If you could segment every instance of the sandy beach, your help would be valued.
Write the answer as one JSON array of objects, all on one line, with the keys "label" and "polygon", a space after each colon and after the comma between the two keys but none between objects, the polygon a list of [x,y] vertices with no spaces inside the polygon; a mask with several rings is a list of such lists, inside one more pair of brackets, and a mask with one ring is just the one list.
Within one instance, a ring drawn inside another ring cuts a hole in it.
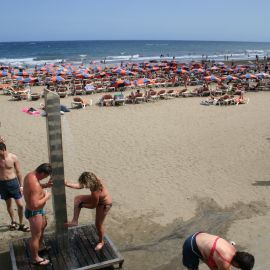
[{"label": "sandy beach", "polygon": [[[198,230],[206,231],[236,242],[237,246],[255,255],[255,270],[269,269],[270,211],[269,204],[270,170],[270,120],[269,92],[250,92],[246,94],[250,100],[248,104],[236,106],[200,106],[201,97],[185,98],[177,98],[150,103],[126,105],[119,107],[100,107],[93,105],[84,109],[75,109],[62,116],[62,125],[65,171],[66,178],[75,182],[82,171],[91,170],[105,180],[114,200],[113,207],[106,220],[106,231],[125,259],[124,270],[158,269],[157,270],[184,269],[181,262],[182,243],[188,235]],[[0,135],[6,138],[7,149],[18,156],[24,175],[35,168],[41,163],[48,161],[46,126],[46,118],[39,116],[32,116],[22,112],[23,107],[38,108],[42,100],[34,101],[9,101],[10,97],[0,93]],[[9,221],[5,207],[5,202],[0,202],[0,252],[7,252],[9,240],[26,235],[20,232],[10,232],[7,228]],[[73,206],[73,197],[78,194],[86,194],[87,190],[76,190],[66,189],[68,216],[71,217]],[[94,219],[94,211],[82,209],[80,224],[92,223]],[[53,218],[52,201],[46,205],[49,224],[48,231],[52,230]],[[85,97],[96,103],[102,94],[93,94]],[[61,104],[70,107],[72,97],[61,98]],[[200,269],[208,269],[203,264]]]}]

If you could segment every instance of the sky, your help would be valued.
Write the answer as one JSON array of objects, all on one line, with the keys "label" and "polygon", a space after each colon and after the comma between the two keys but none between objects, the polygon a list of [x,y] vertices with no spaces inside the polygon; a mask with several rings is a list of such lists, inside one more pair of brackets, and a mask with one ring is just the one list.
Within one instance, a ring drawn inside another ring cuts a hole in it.
[{"label": "sky", "polygon": [[0,42],[17,41],[42,41],[65,40],[203,40],[226,41],[255,41],[270,42],[269,20],[270,0],[257,1],[251,0],[139,0],[132,1],[124,0],[35,0],[2,0],[0,5],[1,11],[1,19]]}]

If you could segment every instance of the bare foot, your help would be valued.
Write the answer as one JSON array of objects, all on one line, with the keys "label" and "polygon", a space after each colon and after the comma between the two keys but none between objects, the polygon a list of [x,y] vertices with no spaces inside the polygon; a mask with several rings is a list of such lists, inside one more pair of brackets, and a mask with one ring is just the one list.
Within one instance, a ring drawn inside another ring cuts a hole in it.
[{"label": "bare foot", "polygon": [[95,248],[96,251],[98,251],[102,249],[104,245],[104,244],[103,240],[102,242],[98,243],[96,247]]},{"label": "bare foot", "polygon": [[32,265],[39,266],[47,266],[50,262],[50,260],[43,258],[40,257],[38,260],[35,260],[31,262]]},{"label": "bare foot", "polygon": [[68,227],[74,227],[78,225],[78,222],[68,222],[63,225],[67,228]]}]

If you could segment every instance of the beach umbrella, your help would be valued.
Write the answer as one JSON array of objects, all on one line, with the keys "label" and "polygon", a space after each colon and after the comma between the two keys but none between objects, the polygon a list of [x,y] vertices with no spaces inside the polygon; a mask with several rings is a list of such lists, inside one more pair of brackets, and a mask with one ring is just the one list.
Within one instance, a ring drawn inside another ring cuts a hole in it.
[{"label": "beach umbrella", "polygon": [[23,83],[27,83],[34,82],[35,81],[39,79],[34,77],[29,77],[25,78],[21,76],[15,76],[12,78],[16,78],[16,80]]},{"label": "beach umbrella", "polygon": [[204,73],[205,71],[205,69],[199,68],[195,68],[191,70],[191,72],[198,73]]},{"label": "beach umbrella", "polygon": [[269,78],[270,76],[269,74],[261,72],[261,73],[256,74],[257,77],[260,78]]},{"label": "beach umbrella", "polygon": [[93,74],[83,73],[84,74],[78,73],[80,74],[76,74],[76,77],[81,78],[94,78],[94,75]]},{"label": "beach umbrella", "polygon": [[229,81],[234,80],[238,80],[238,78],[234,76],[230,75],[226,75],[228,76],[224,76],[223,75],[222,80],[228,80]]},{"label": "beach umbrella", "polygon": [[207,76],[203,78],[207,81],[218,82],[222,80],[218,77],[213,75],[209,76]]},{"label": "beach umbrella", "polygon": [[102,68],[100,67],[95,67],[94,70],[96,72],[98,72],[102,70]]},{"label": "beach umbrella", "polygon": [[182,69],[177,69],[176,72],[178,74],[184,74],[189,72],[185,69],[180,68]]},{"label": "beach umbrella", "polygon": [[151,82],[151,80],[146,78],[141,78],[139,79],[134,81],[134,85],[141,85],[146,84]]},{"label": "beach umbrella", "polygon": [[29,73],[25,71],[18,71],[16,75],[21,76],[29,76]]},{"label": "beach umbrella", "polygon": [[243,79],[255,79],[258,77],[256,75],[252,74],[248,73],[250,74],[245,74],[240,77]]},{"label": "beach umbrella", "polygon": [[132,83],[128,80],[126,79],[124,80],[120,79],[118,80],[117,80],[115,84],[116,84],[116,87],[123,87],[131,84]]},{"label": "beach umbrella", "polygon": [[0,72],[0,77],[9,76],[10,74],[10,72],[9,74],[7,70],[3,70],[1,71]]},{"label": "beach umbrella", "polygon": [[65,82],[65,79],[63,77],[59,76],[54,76],[50,78],[50,81],[59,82]]}]

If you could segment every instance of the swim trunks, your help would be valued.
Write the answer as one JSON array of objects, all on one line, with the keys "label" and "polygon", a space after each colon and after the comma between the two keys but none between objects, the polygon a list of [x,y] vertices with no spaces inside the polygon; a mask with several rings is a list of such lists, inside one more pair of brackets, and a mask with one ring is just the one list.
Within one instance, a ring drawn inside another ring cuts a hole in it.
[{"label": "swim trunks", "polygon": [[0,180],[0,195],[1,199],[6,200],[13,198],[16,200],[22,198],[22,194],[21,194],[19,182],[17,178],[13,178],[15,179],[7,180]]},{"label": "swim trunks", "polygon": [[183,245],[183,256],[182,261],[183,265],[189,269],[196,270],[198,269],[200,259],[202,259],[202,256],[200,251],[198,248],[196,241],[196,236],[201,232],[198,232],[188,237],[185,241]]},{"label": "swim trunks", "polygon": [[28,219],[37,215],[45,215],[46,213],[44,209],[34,210],[33,211],[28,209],[25,209],[25,215],[26,219]]}]

